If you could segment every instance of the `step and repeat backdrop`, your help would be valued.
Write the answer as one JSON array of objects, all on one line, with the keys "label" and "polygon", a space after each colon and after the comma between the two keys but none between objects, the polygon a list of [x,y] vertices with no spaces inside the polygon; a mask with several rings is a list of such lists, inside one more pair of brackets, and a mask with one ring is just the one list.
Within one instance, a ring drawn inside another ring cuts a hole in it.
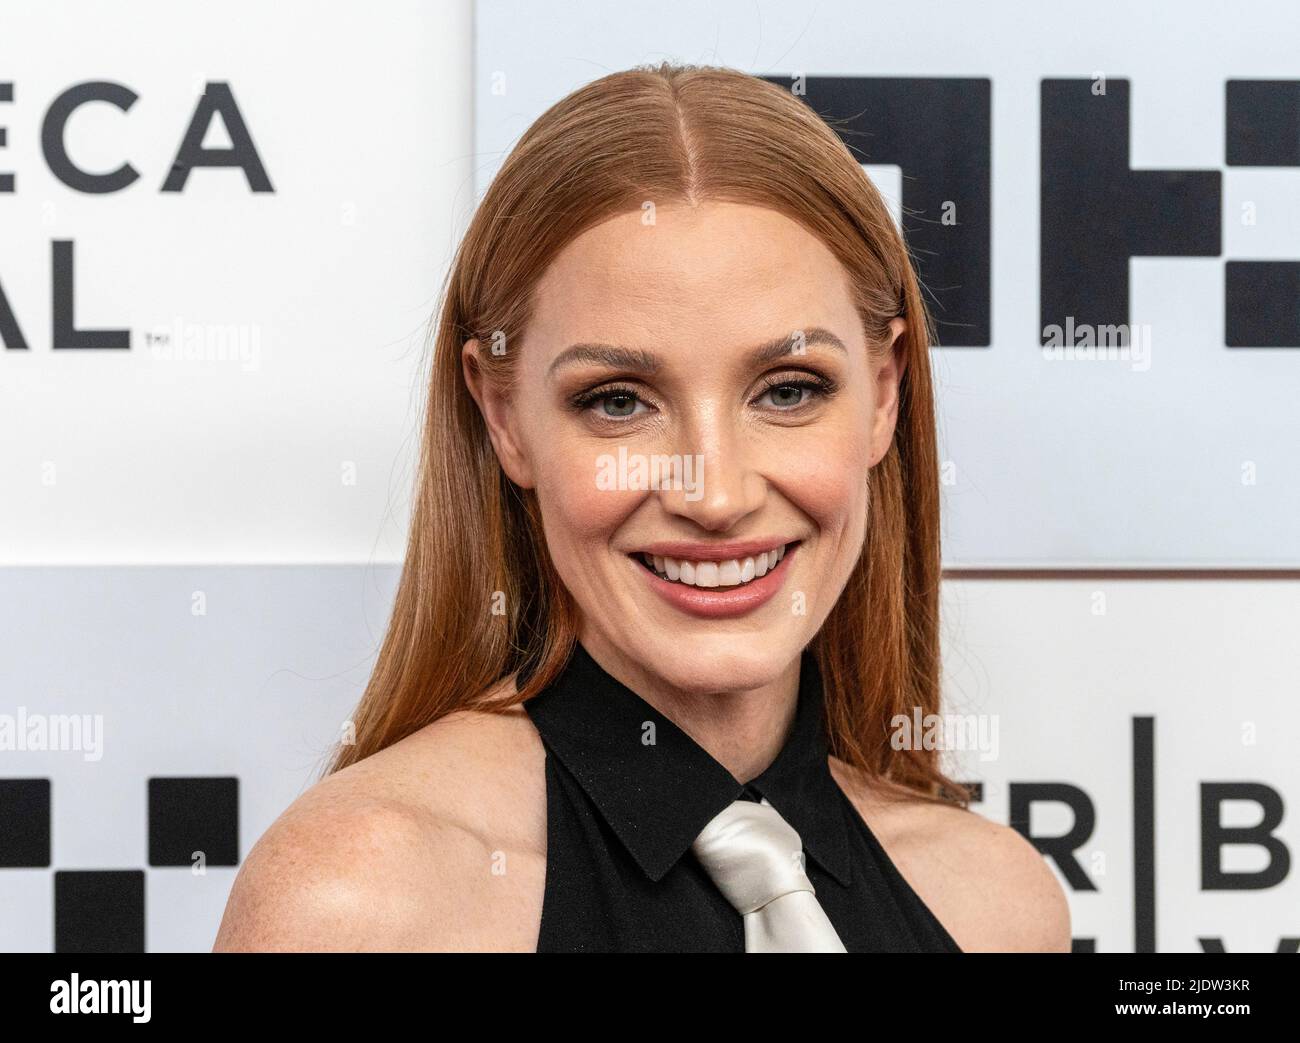
[{"label": "step and repeat backdrop", "polygon": [[1037,845],[1070,895],[1076,951],[1296,952],[1300,947],[1300,826],[1288,804],[1300,787],[1300,319],[1300,9],[1286,2],[1034,5],[1015,3],[534,3],[226,4],[218,11],[164,4],[0,3],[0,950],[208,950],[235,872],[257,837],[308,784],[363,688],[386,621],[403,548],[430,321],[458,233],[517,136],[553,101],[603,73],[663,59],[734,66],[782,85],[841,126],[908,236],[934,310],[945,520],[944,659],[948,718],[935,724],[980,813],[1017,827]]}]

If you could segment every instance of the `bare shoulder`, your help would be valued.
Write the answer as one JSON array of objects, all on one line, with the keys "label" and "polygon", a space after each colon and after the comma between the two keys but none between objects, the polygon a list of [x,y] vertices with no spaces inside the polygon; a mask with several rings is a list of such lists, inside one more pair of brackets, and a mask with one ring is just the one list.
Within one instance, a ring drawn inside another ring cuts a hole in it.
[{"label": "bare shoulder", "polygon": [[235,880],[213,951],[469,951],[534,949],[540,916],[545,860],[544,748],[521,706],[495,713],[464,710],[447,715],[401,741],[316,783],[293,803],[254,845]]},{"label": "bare shoulder", "polygon": [[1066,895],[1047,861],[1019,832],[966,809],[884,791],[835,757],[830,759],[832,773],[903,876],[965,952],[1069,952],[1071,948],[1070,912]]}]

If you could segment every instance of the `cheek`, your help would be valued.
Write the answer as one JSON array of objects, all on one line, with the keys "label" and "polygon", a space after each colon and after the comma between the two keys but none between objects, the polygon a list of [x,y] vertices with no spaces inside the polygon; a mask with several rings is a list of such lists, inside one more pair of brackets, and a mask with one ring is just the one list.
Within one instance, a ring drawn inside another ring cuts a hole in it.
[{"label": "cheek", "polygon": [[562,446],[544,455],[537,470],[537,494],[542,511],[548,544],[557,564],[574,556],[582,556],[596,547],[607,545],[610,537],[636,508],[644,493],[599,488],[597,460],[602,450]]},{"label": "cheek", "polygon": [[870,436],[865,424],[818,428],[817,436],[790,448],[784,455],[781,467],[783,493],[817,524],[824,534],[832,536],[848,533],[864,526],[867,504],[867,484],[871,458]]}]

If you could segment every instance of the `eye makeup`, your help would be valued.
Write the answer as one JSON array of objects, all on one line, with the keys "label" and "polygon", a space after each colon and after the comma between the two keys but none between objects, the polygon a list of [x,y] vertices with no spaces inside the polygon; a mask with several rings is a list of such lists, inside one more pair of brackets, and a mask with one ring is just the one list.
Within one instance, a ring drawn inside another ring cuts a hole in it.
[{"label": "eye makeup", "polygon": [[[584,414],[589,413],[599,421],[621,423],[643,414],[636,410],[637,404],[657,408],[654,401],[629,383],[612,382],[600,384],[572,396],[568,401],[569,408],[575,413]],[[773,405],[772,410],[777,413],[790,414],[799,412],[818,401],[829,399],[839,391],[839,383],[826,375],[810,370],[772,374],[764,377],[752,404],[758,403],[764,396],[781,389],[794,389],[800,392],[800,401],[783,405]],[[629,412],[609,412],[607,405],[603,412],[593,409],[603,403],[618,402],[618,410],[629,409]]]}]

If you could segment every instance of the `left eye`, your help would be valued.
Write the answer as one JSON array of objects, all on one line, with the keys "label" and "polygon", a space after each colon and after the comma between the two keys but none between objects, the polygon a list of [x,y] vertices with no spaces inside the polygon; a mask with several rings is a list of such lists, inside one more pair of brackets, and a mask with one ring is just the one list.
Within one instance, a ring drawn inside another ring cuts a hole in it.
[{"label": "left eye", "polygon": [[760,402],[763,398],[771,397],[772,404],[779,409],[787,409],[803,405],[809,392],[814,392],[818,389],[811,382],[795,381],[789,381],[773,385],[764,390],[759,397]]}]

